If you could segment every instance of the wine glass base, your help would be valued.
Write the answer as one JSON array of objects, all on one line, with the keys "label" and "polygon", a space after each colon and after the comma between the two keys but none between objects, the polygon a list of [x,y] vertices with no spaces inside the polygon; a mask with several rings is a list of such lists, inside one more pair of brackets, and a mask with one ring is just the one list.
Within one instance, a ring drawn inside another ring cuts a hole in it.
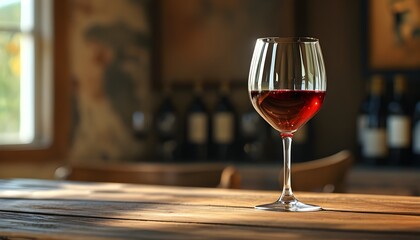
[{"label": "wine glass base", "polygon": [[255,206],[256,209],[263,210],[273,211],[286,212],[304,212],[319,211],[324,210],[320,207],[315,205],[311,205],[303,203],[297,200],[295,200],[290,202],[282,201],[277,201],[272,203],[259,205]]}]

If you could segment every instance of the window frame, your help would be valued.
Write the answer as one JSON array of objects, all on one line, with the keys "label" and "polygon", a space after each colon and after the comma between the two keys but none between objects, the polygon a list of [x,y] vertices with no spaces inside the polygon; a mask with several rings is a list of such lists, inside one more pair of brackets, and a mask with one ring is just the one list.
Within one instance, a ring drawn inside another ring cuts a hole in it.
[{"label": "window frame", "polygon": [[[42,131],[49,131],[45,129],[51,129],[51,141],[36,147],[29,145],[29,148],[22,147],[20,148],[6,148],[2,147],[0,150],[0,162],[51,161],[59,161],[65,159],[70,140],[69,136],[71,120],[70,105],[71,107],[70,94],[71,86],[68,71],[68,50],[67,52],[68,34],[68,0],[34,0],[37,1],[51,1],[52,35],[48,38],[50,42],[43,42],[46,40],[35,41],[35,49],[51,45],[51,59],[36,59],[36,61],[50,61],[40,71],[35,71],[35,81],[44,81],[40,84],[51,84],[52,87],[50,97],[39,96],[34,100],[39,104],[43,104],[50,105],[51,113],[46,110],[40,114],[51,114],[51,121],[39,122],[35,122],[35,127]],[[48,77],[44,77],[47,71],[52,73],[51,82],[48,83]],[[35,17],[42,17],[41,21],[48,21],[48,16],[40,14]],[[41,12],[37,8],[35,12]],[[34,29],[34,31],[40,31],[40,29]],[[39,82],[35,85],[39,86]],[[39,4],[34,5],[39,7]]]}]

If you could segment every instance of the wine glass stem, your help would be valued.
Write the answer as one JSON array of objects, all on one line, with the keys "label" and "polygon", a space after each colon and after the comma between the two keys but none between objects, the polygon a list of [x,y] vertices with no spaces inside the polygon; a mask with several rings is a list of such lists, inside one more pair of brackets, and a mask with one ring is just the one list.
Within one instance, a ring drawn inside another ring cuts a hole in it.
[{"label": "wine glass stem", "polygon": [[283,188],[282,193],[278,201],[287,202],[285,203],[296,201],[296,199],[292,191],[291,182],[291,154],[292,136],[291,134],[283,135],[282,133],[281,138],[282,136],[283,148],[284,168],[283,167],[284,171],[283,177],[284,175]]}]

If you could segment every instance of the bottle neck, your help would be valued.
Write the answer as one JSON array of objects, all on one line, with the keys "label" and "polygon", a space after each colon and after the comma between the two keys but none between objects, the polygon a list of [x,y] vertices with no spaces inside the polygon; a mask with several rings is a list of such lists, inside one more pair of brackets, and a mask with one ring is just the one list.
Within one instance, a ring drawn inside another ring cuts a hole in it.
[{"label": "bottle neck", "polygon": [[405,94],[407,86],[407,83],[405,77],[402,75],[396,75],[394,79],[394,89],[393,94],[395,99],[396,98],[401,99]]}]

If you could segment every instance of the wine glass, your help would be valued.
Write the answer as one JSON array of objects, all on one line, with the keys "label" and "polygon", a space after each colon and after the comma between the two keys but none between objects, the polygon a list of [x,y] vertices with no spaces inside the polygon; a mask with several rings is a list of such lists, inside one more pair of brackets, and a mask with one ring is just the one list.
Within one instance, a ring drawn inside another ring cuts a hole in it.
[{"label": "wine glass", "polygon": [[300,202],[293,194],[291,184],[291,147],[293,134],[318,112],[323,102],[326,91],[326,74],[322,55],[318,39],[307,37],[285,38],[271,37],[257,39],[251,63],[248,84],[248,89],[251,102],[256,110],[272,127],[278,131],[283,143],[284,165],[284,182],[282,194],[276,202],[256,206],[257,209],[279,211],[315,211],[322,210],[321,207]]}]

